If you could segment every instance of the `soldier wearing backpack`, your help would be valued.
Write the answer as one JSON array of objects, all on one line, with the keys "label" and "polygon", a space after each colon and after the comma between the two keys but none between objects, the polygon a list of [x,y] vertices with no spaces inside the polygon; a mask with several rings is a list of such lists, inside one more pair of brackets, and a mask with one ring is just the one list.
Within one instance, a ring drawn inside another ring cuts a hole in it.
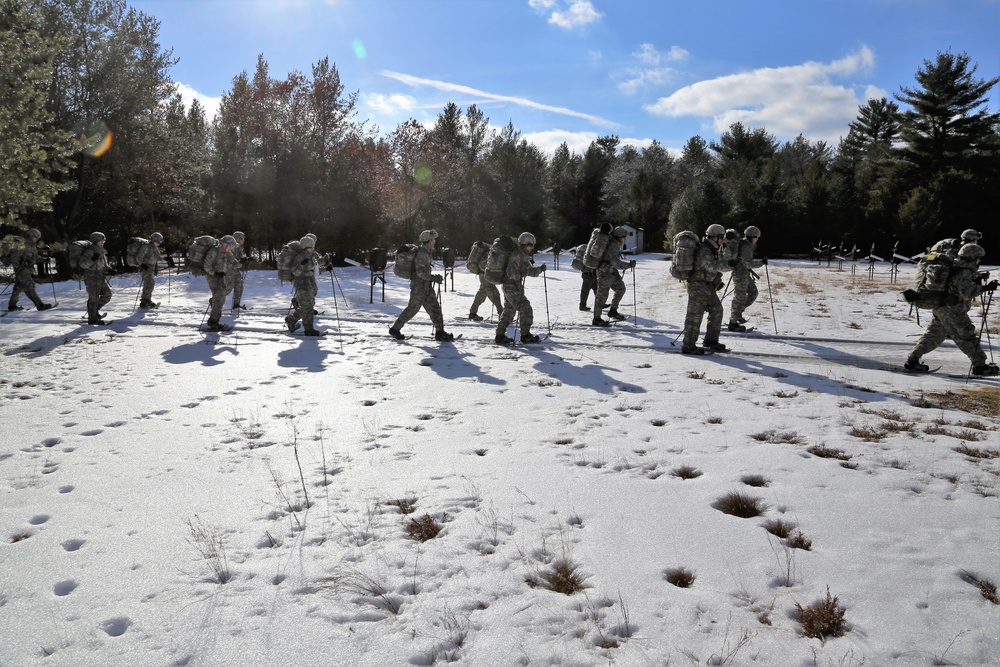
[{"label": "soldier wearing backpack", "polygon": [[413,261],[413,269],[410,279],[410,295],[408,304],[389,329],[389,334],[398,341],[406,338],[400,330],[422,307],[430,317],[435,329],[435,340],[447,342],[454,339],[453,335],[445,331],[442,310],[434,292],[433,285],[443,283],[443,276],[431,273],[432,269],[433,252],[438,234],[437,230],[429,229],[421,232],[419,236],[420,245],[417,249]]},{"label": "soldier wearing backpack", "polygon": [[[729,258],[723,249],[726,231],[722,225],[712,224],[707,228],[704,239],[700,243],[695,252],[693,267],[687,279],[688,301],[684,327],[682,354],[702,355],[709,351],[724,352],[728,349],[719,340],[723,315],[723,306],[717,292],[724,286],[721,279],[721,273],[730,269]],[[703,347],[697,347],[697,341],[702,321],[708,311],[708,322]]]},{"label": "soldier wearing backpack", "polygon": [[238,264],[233,256],[232,251],[237,244],[232,235],[226,235],[221,238],[218,245],[210,248],[204,256],[204,272],[209,287],[212,293],[209,304],[210,312],[206,327],[210,331],[230,331],[231,326],[220,323],[223,306],[229,293],[233,287]]},{"label": "soldier wearing backpack", "polygon": [[972,306],[973,299],[985,292],[992,292],[999,286],[996,279],[984,285],[986,274],[982,280],[977,280],[977,268],[986,251],[973,241],[959,248],[956,261],[952,264],[945,296],[939,306],[933,308],[931,321],[927,329],[909,354],[903,368],[909,372],[929,372],[929,367],[921,362],[921,357],[939,346],[945,339],[950,338],[972,362],[972,374],[982,376],[996,376],[1000,370],[996,364],[987,362],[973,323],[968,313]]},{"label": "soldier wearing backpack", "polygon": [[156,274],[157,265],[161,258],[159,247],[163,241],[163,236],[159,232],[155,232],[149,236],[149,241],[141,246],[136,255],[136,259],[142,280],[142,288],[139,307],[145,309],[158,308],[159,304],[152,301],[152,294],[154,287],[154,278]]},{"label": "soldier wearing backpack", "polygon": [[232,310],[245,308],[242,302],[245,280],[245,275],[250,261],[244,250],[245,238],[245,234],[240,231],[236,231],[232,235],[236,243],[232,253],[239,266],[235,276],[233,292]]},{"label": "soldier wearing backpack", "polygon": [[304,336],[321,336],[320,332],[314,328],[315,298],[318,291],[316,278],[315,239],[309,236],[305,236],[300,239],[299,244],[300,249],[296,254],[291,264],[291,270],[294,293],[293,304],[295,310],[284,319],[290,333],[297,330],[301,319],[304,329]]},{"label": "soldier wearing backpack", "polygon": [[100,232],[93,232],[90,237],[90,246],[84,250],[79,259],[79,266],[83,273],[83,279],[88,295],[87,307],[88,325],[104,325],[106,314],[99,311],[112,299],[112,292],[105,276],[114,273],[107,259],[107,252],[104,247],[107,236]]},{"label": "soldier wearing backpack", "polygon": [[37,244],[41,237],[41,232],[33,228],[28,230],[22,247],[14,249],[7,258],[14,271],[14,282],[8,304],[8,311],[24,310],[18,303],[19,297],[22,292],[32,301],[38,311],[50,309],[54,305],[42,302],[36,291],[33,275],[34,269],[38,261],[38,255]]},{"label": "soldier wearing backpack", "polygon": [[541,339],[529,331],[533,321],[533,311],[530,303],[524,293],[523,283],[527,275],[536,277],[547,270],[544,263],[537,267],[532,266],[531,255],[535,246],[536,239],[531,233],[523,232],[517,239],[518,247],[511,252],[507,260],[503,283],[504,307],[496,330],[495,343],[500,344],[509,344],[515,341],[506,335],[506,330],[513,321],[515,316],[519,316],[520,328],[520,339],[522,343],[537,343]]},{"label": "soldier wearing backpack", "polygon": [[732,266],[732,281],[734,289],[728,330],[732,332],[744,332],[748,329],[744,326],[747,321],[743,316],[744,310],[755,302],[759,293],[755,281],[756,275],[752,270],[766,264],[766,259],[754,260],[754,251],[761,235],[759,228],[751,225],[745,229],[743,237],[736,246],[733,259],[729,261]]},{"label": "soldier wearing backpack", "polygon": [[597,287],[595,295],[594,317],[592,322],[594,326],[610,327],[610,322],[600,317],[607,302],[610,291],[614,294],[608,314],[609,319],[623,320],[627,317],[619,312],[618,307],[626,290],[621,271],[635,267],[635,260],[626,261],[622,259],[621,249],[629,232],[625,227],[620,226],[612,229],[610,242],[608,243],[596,272]]},{"label": "soldier wearing backpack", "polygon": [[571,263],[572,268],[581,271],[581,276],[582,282],[581,286],[579,311],[588,311],[591,309],[587,304],[590,293],[594,293],[596,297],[597,283],[597,279],[596,270],[591,269],[584,264],[584,258],[586,254],[587,243],[578,244]]},{"label": "soldier wearing backpack", "polygon": [[965,229],[959,238],[947,238],[937,242],[929,250],[929,252],[942,253],[948,254],[952,259],[956,259],[958,251],[965,245],[970,244],[978,244],[982,237],[981,233],[973,229]]}]

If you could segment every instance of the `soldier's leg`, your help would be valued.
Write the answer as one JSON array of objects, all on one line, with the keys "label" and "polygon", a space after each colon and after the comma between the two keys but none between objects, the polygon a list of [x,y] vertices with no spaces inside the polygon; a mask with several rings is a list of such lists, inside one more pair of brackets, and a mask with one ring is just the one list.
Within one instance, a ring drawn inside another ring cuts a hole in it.
[{"label": "soldier's leg", "polygon": [[424,295],[423,307],[432,321],[435,331],[444,331],[443,313],[435,291],[431,289]]},{"label": "soldier's leg", "polygon": [[759,295],[759,291],[755,281],[751,280],[747,287],[747,291],[744,309],[754,304],[757,299]]},{"label": "soldier's leg", "polygon": [[611,282],[610,277],[602,273],[596,273],[596,284],[594,312],[595,318],[599,317],[603,309],[607,302],[608,295],[611,287]]},{"label": "soldier's leg", "polygon": [[710,293],[706,295],[706,301],[705,308],[708,313],[708,319],[704,341],[706,345],[718,343],[722,324],[724,308],[717,292],[713,288]]},{"label": "soldier's leg", "polygon": [[513,321],[517,313],[518,302],[521,290],[519,285],[513,285],[503,284],[504,304],[504,308],[500,315],[496,332],[498,336],[505,335],[506,330]]},{"label": "soldier's leg", "polygon": [[518,309],[520,321],[520,331],[522,336],[528,334],[533,323],[533,309],[530,302],[522,292]]},{"label": "soldier's leg", "polygon": [[17,308],[19,297],[22,291],[22,281],[19,276],[15,273],[15,279],[12,285],[12,290],[8,304],[8,310],[13,310]]},{"label": "soldier's leg", "polygon": [[496,310],[498,314],[503,311],[503,303],[500,296],[500,292],[495,285],[489,284],[487,286],[487,295]]},{"label": "soldier's leg", "polygon": [[87,305],[88,321],[92,323],[99,319],[99,308],[98,304],[100,296],[100,287],[103,282],[103,277],[99,276],[96,277],[89,273],[84,276],[84,283],[88,294]]},{"label": "soldier's leg", "polygon": [[242,272],[237,272],[235,277],[233,295],[232,307],[235,308],[242,305],[242,297],[244,289],[244,277]]},{"label": "soldier's leg", "polygon": [[613,293],[613,298],[611,304],[611,309],[617,312],[617,307],[621,302],[626,291],[626,286],[622,277],[618,276],[616,271],[615,278],[611,286]]},{"label": "soldier's leg", "polygon": [[306,331],[314,330],[314,320],[315,298],[310,285],[308,288],[298,291],[299,309],[297,316],[301,316],[303,326]]},{"label": "soldier's leg", "polygon": [[425,294],[427,290],[424,286],[424,281],[413,280],[411,283],[410,297],[407,305],[395,321],[391,328],[398,331],[419,311],[422,305]]},{"label": "soldier's leg", "polygon": [[980,344],[976,328],[967,313],[962,313],[960,317],[956,316],[952,321],[948,322],[949,336],[959,348],[970,360],[975,367],[986,363],[987,357]]},{"label": "soldier's leg", "polygon": [[470,309],[470,315],[478,314],[478,308],[486,301],[488,294],[487,285],[481,282],[480,287],[475,296]]},{"label": "soldier's leg", "polygon": [[682,346],[683,344],[683,349],[693,349],[696,347],[702,320],[704,315],[704,308],[697,293],[689,288],[688,293],[688,299],[684,325]]},{"label": "soldier's leg", "polygon": [[154,287],[153,271],[144,271],[142,274],[142,281],[141,304],[148,304],[151,302],[151,298]]},{"label": "soldier's leg", "polygon": [[948,334],[946,327],[940,319],[937,314],[932,314],[931,320],[927,329],[908,354],[909,361],[919,361],[921,357],[938,347],[947,338]]},{"label": "soldier's leg", "polygon": [[731,304],[730,323],[737,323],[742,316],[744,311],[748,304],[748,291],[747,284],[742,280],[734,280],[734,287],[733,298]]}]

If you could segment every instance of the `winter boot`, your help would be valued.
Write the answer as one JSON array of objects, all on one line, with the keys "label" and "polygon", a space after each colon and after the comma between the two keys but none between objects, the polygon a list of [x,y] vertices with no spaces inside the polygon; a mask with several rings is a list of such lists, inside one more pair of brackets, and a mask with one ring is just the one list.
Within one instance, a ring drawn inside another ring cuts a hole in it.
[{"label": "winter boot", "polygon": [[737,322],[730,322],[727,327],[729,332],[746,332],[747,328],[741,324]]},{"label": "winter boot", "polygon": [[608,317],[617,320],[623,320],[627,319],[627,316],[620,313],[618,311],[616,308],[612,307],[608,312]]},{"label": "winter boot", "polygon": [[304,336],[314,337],[323,335],[319,330],[315,329],[305,329],[303,333]]},{"label": "winter boot", "polygon": [[928,365],[921,363],[919,359],[907,359],[903,366],[906,371],[917,373],[926,373],[930,370]]},{"label": "winter boot", "polygon": [[609,321],[605,320],[598,316],[593,319],[592,324],[593,326],[604,327],[608,327],[612,325]]},{"label": "winter boot", "polygon": [[8,307],[8,311],[23,311],[24,307],[16,305],[14,305]]},{"label": "winter boot", "polygon": [[443,330],[438,330],[440,331],[436,331],[434,337],[436,341],[445,342],[450,342],[454,340],[454,335]]},{"label": "winter boot", "polygon": [[520,340],[523,343],[539,343],[542,339],[537,335],[529,333],[525,333],[521,335]]},{"label": "winter boot", "polygon": [[695,346],[696,347],[682,347],[681,353],[685,355],[695,355],[700,356],[706,354],[706,350],[703,348]]},{"label": "winter boot", "polygon": [[729,349],[723,344],[717,341],[704,341],[704,347],[715,352],[725,352]]},{"label": "winter boot", "polygon": [[297,320],[293,317],[289,315],[285,317],[285,322],[288,329],[289,333],[295,332],[300,326]]},{"label": "winter boot", "polygon": [[495,339],[495,343],[501,345],[509,345],[515,343],[514,339],[507,336],[503,333],[496,335]]},{"label": "winter boot", "polygon": [[984,363],[972,369],[972,374],[978,376],[997,376],[1000,372],[1000,367],[994,363]]},{"label": "winter boot", "polygon": [[741,317],[736,318],[736,322],[740,324],[744,324],[748,323],[749,320],[743,317],[744,316],[739,316]]},{"label": "winter boot", "polygon": [[405,339],[405,335],[401,331],[400,329],[394,328],[390,328],[388,331],[393,338],[397,340],[401,340]]},{"label": "winter boot", "polygon": [[97,318],[88,318],[88,325],[92,325],[103,326],[108,324],[103,319]]},{"label": "winter boot", "polygon": [[590,307],[585,304],[581,304],[579,307],[579,310],[582,311],[589,311],[591,310]]},{"label": "winter boot", "polygon": [[480,322],[484,320],[484,318],[476,313],[472,312],[469,313],[468,319],[471,321]]},{"label": "winter boot", "polygon": [[155,303],[150,300],[144,300],[140,302],[139,307],[145,309],[153,309],[158,308],[159,304]]},{"label": "winter boot", "polygon": [[45,303],[42,303],[36,307],[38,311],[43,311],[54,308],[54,304]]}]

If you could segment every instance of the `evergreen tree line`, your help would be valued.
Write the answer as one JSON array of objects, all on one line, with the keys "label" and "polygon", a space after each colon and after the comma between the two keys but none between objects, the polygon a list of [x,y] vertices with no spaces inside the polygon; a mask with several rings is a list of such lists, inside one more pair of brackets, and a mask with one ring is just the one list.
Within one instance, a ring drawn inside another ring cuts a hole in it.
[{"label": "evergreen tree line", "polygon": [[1000,195],[1000,114],[988,112],[989,92],[1000,79],[979,79],[968,55],[941,51],[917,69],[916,85],[864,105],[836,147],[802,137],[782,143],[764,129],[733,124],[715,142],[692,136],[677,157],[655,141],[644,149],[622,144],[614,134],[597,138],[581,155],[563,144],[548,158],[510,123],[496,131],[478,106],[446,105],[429,128],[410,120],[385,133],[359,116],[357,92],[347,92],[334,63],[322,58],[308,72],[273,78],[262,55],[253,72],[237,74],[211,122],[197,101],[186,109],[169,78],[175,56],[158,43],[159,21],[117,0],[0,0],[0,146],[0,222],[9,236],[32,225],[42,230],[45,241],[63,243],[99,230],[108,235],[111,253],[123,251],[127,238],[161,231],[176,250],[198,235],[244,231],[263,260],[288,240],[314,231],[325,247],[360,260],[374,247],[411,242],[422,228],[437,228],[447,244],[462,253],[475,241],[528,230],[539,236],[541,246],[557,241],[565,248],[585,240],[594,226],[607,222],[644,228],[649,249],[662,250],[676,232],[688,229],[700,233],[712,222],[740,229],[752,224],[763,229],[768,255],[803,254],[819,241],[867,249],[873,243],[887,250],[898,238],[901,250],[914,255],[941,235],[955,235],[964,228],[993,227]]}]

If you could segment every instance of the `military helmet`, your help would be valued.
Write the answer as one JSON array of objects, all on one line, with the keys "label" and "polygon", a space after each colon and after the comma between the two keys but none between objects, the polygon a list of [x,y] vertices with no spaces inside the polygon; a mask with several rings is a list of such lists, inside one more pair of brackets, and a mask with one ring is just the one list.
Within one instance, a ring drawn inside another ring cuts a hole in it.
[{"label": "military helmet", "polygon": [[315,239],[308,234],[302,237],[299,242],[300,248],[315,248]]},{"label": "military helmet", "polygon": [[106,236],[100,232],[93,232],[90,236],[91,243],[96,243],[101,242],[106,240]]},{"label": "military helmet", "polygon": [[306,233],[308,234],[304,235],[310,238],[315,242],[319,239],[318,238],[315,234],[311,233]]},{"label": "military helmet", "polygon": [[232,235],[235,240],[240,241],[245,239],[245,235],[242,231],[237,231],[232,234]]},{"label": "military helmet", "polygon": [[629,236],[629,231],[623,226],[617,226],[612,232],[612,236],[619,238],[624,238]]},{"label": "military helmet", "polygon": [[220,240],[220,245],[227,245],[231,247],[236,247],[236,242],[232,235],[224,235]]},{"label": "military helmet", "polygon": [[429,230],[424,230],[420,233],[419,238],[420,243],[425,243],[438,238],[439,235],[437,231],[433,229],[427,229]]},{"label": "military helmet", "polygon": [[149,240],[152,242],[161,243],[163,242],[164,238],[162,234],[158,232],[153,232],[150,236]]},{"label": "military helmet", "polygon": [[758,238],[761,236],[761,232],[759,228],[751,225],[747,227],[744,231],[744,236],[747,238]]},{"label": "military helmet", "polygon": [[528,232],[524,232],[519,235],[518,240],[518,245],[533,245],[536,243],[536,239],[534,235]]},{"label": "military helmet", "polygon": [[961,238],[962,242],[967,243],[974,243],[979,241],[982,237],[981,233],[973,229],[967,229],[961,233]]},{"label": "military helmet", "polygon": [[971,243],[961,247],[958,253],[958,257],[963,260],[970,261],[980,259],[985,256],[985,249],[978,245],[973,243]]},{"label": "military helmet", "polygon": [[41,233],[37,228],[32,228],[27,231],[27,236],[37,239],[41,239]]},{"label": "military helmet", "polygon": [[712,237],[719,236],[724,237],[726,233],[725,229],[722,225],[718,224],[712,224],[706,229],[705,236],[708,237]]}]

